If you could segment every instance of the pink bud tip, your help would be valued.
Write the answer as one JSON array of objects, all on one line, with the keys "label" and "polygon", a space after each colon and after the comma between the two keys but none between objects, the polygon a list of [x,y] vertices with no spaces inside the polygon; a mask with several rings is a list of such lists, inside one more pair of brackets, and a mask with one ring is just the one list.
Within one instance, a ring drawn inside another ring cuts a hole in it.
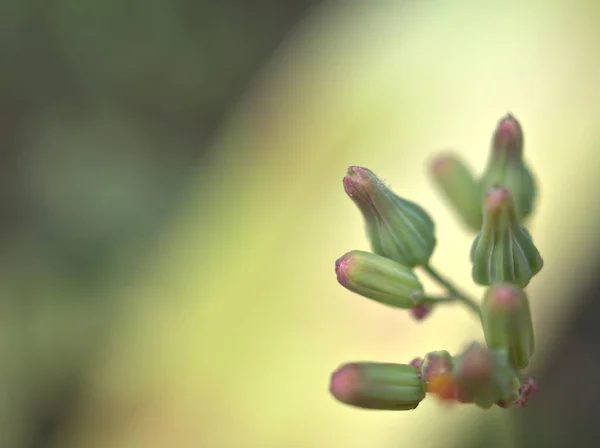
[{"label": "pink bud tip", "polygon": [[512,199],[510,192],[507,188],[499,185],[495,185],[487,192],[485,204],[488,211],[493,212],[500,210],[503,207],[511,203]]},{"label": "pink bud tip", "polygon": [[494,306],[502,308],[509,308],[507,309],[518,307],[520,304],[520,290],[515,287],[508,285],[502,285],[493,287],[492,298]]},{"label": "pink bud tip", "polygon": [[498,124],[494,136],[494,149],[499,152],[502,151],[506,151],[510,155],[520,157],[522,150],[522,142],[523,136],[521,127],[518,121],[511,114],[507,114]]},{"label": "pink bud tip", "polygon": [[335,398],[344,403],[351,403],[358,390],[361,374],[359,366],[352,364],[346,364],[337,369],[331,376],[330,385],[330,392]]},{"label": "pink bud tip", "polygon": [[414,358],[409,364],[410,365],[416,369],[420,371],[423,363],[423,360],[424,359],[416,357],[418,358]]},{"label": "pink bud tip", "polygon": [[433,308],[424,304],[421,304],[414,307],[410,310],[413,317],[417,320],[422,320],[430,314]]},{"label": "pink bud tip", "polygon": [[346,176],[343,179],[343,184],[345,192],[354,200],[363,202],[368,201],[368,187],[371,181],[370,176],[372,173],[364,167],[352,166],[348,168]]},{"label": "pink bud tip", "polygon": [[443,154],[437,156],[431,161],[430,166],[430,170],[434,173],[438,175],[442,174],[447,171],[452,167],[455,160],[450,154]]},{"label": "pink bud tip", "polygon": [[364,180],[368,179],[370,172],[371,171],[367,169],[359,166],[350,166],[347,170],[347,177],[350,177],[356,180]]},{"label": "pink bud tip", "polygon": [[509,114],[501,120],[498,126],[497,133],[498,136],[505,136],[507,137],[514,136],[520,133],[520,127],[518,123],[512,115]]},{"label": "pink bud tip", "polygon": [[336,260],[335,265],[335,270],[338,282],[342,285],[347,285],[349,282],[349,275],[353,265],[352,261],[353,261],[351,254],[348,253]]}]

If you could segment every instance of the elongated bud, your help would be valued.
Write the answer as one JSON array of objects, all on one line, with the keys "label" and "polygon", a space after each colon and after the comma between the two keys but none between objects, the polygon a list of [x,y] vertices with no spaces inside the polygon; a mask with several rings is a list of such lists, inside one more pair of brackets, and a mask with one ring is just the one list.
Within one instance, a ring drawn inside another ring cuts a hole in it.
[{"label": "elongated bud", "polygon": [[488,409],[498,402],[503,405],[508,406],[517,400],[519,384],[517,373],[505,362],[504,352],[498,352],[489,350],[480,344],[474,343],[461,355],[456,358],[455,374],[458,400],[465,403],[473,403],[484,409]]},{"label": "elongated bud", "polygon": [[389,410],[411,410],[416,408],[425,396],[424,388],[418,370],[410,365],[385,363],[357,362],[342,365],[331,375],[330,392],[338,401],[349,405],[366,409]]},{"label": "elongated bud", "polygon": [[430,165],[430,172],[434,182],[450,206],[456,213],[467,227],[474,231],[480,231],[482,224],[482,219],[481,200],[478,182],[465,164],[459,159],[451,154],[443,154],[436,157]]},{"label": "elongated bud", "polygon": [[509,359],[512,365],[519,369],[526,368],[534,351],[534,335],[528,299],[524,291],[512,285],[504,284],[491,286],[486,293],[481,306],[481,319],[487,344],[490,349],[503,349],[507,351]]},{"label": "elongated bud", "polygon": [[483,209],[484,220],[482,230],[475,239],[471,248],[472,274],[473,280],[480,285],[488,285],[502,283],[510,283],[524,288],[529,282],[543,267],[543,261],[526,228],[518,222],[516,215],[512,198],[508,190],[501,186],[494,186],[488,192],[484,200]]},{"label": "elongated bud", "polygon": [[419,304],[423,297],[423,287],[411,269],[394,261],[378,255],[363,251],[355,250],[346,254],[336,261],[335,266],[338,282],[347,289],[365,297],[389,306],[405,309],[410,309]]},{"label": "elongated bud", "polygon": [[434,233],[434,223],[428,214],[418,205],[399,197],[383,184],[379,178],[369,170],[365,168],[353,166],[349,168],[343,182],[345,191],[358,207],[362,213],[365,220],[367,232],[373,252],[379,255],[389,258],[409,267],[427,264],[436,244]]},{"label": "elongated bud", "polygon": [[535,179],[523,159],[523,135],[520,123],[511,115],[509,114],[500,120],[493,137],[491,152],[486,169],[480,181],[480,195],[483,196],[493,185],[501,185],[509,189],[514,199],[517,219],[521,222],[530,215],[533,210],[536,193]]}]

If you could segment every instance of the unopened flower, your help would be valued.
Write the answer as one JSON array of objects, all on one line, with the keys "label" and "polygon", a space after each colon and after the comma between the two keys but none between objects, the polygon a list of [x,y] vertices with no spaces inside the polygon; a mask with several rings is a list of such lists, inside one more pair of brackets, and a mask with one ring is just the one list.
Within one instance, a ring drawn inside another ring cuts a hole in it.
[{"label": "unopened flower", "polygon": [[410,365],[386,363],[356,362],[342,365],[332,374],[330,384],[330,391],[334,398],[345,404],[366,409],[389,410],[414,410],[425,397],[424,387],[418,370]]},{"label": "unopened flower", "polygon": [[363,251],[355,250],[346,254],[336,261],[335,266],[338,282],[349,290],[365,297],[389,306],[405,309],[411,309],[419,304],[423,296],[423,287],[411,269],[396,262],[378,255]]},{"label": "unopened flower", "polygon": [[465,163],[452,154],[443,154],[436,157],[430,165],[430,173],[436,185],[450,206],[456,213],[467,227],[475,231],[480,231],[482,224],[482,219],[481,200],[478,182],[473,175]]},{"label": "unopened flower", "polygon": [[518,370],[526,367],[534,351],[534,335],[529,304],[526,294],[518,287],[507,284],[500,285],[494,285],[487,290],[481,308],[481,319],[487,344],[490,349],[499,349],[506,350],[510,361]]},{"label": "unopened flower", "polygon": [[373,252],[398,262],[409,267],[427,264],[437,243],[434,234],[434,224],[431,218],[421,207],[414,203],[401,198],[391,191],[376,175],[366,168],[352,166],[348,170],[343,182],[345,191],[358,207],[363,215],[366,224],[366,228]]},{"label": "unopened flower", "polygon": [[465,403],[473,403],[484,409],[488,409],[498,402],[510,404],[516,400],[519,383],[516,372],[506,361],[504,353],[491,350],[474,342],[467,350],[456,358],[455,373],[458,400]]},{"label": "unopened flower", "polygon": [[523,132],[520,124],[512,115],[508,114],[499,121],[492,140],[492,147],[487,166],[480,182],[480,193],[482,198],[493,185],[501,185],[509,190],[514,199],[517,219],[521,222],[530,215],[533,210],[536,193],[535,179],[523,159]]},{"label": "unopened flower", "polygon": [[500,283],[509,283],[522,287],[527,286],[532,277],[542,269],[543,261],[526,228],[518,222],[515,212],[514,203],[509,190],[501,186],[494,186],[488,191],[484,200],[483,209],[484,220],[482,229],[475,239],[471,248],[472,274],[473,280],[480,285],[488,285]]}]

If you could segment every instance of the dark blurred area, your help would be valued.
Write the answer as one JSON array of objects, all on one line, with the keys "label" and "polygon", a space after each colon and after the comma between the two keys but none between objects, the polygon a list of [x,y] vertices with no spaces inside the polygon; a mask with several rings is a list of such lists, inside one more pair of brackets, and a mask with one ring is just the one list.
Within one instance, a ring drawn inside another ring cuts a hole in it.
[{"label": "dark blurred area", "polygon": [[[14,422],[28,422],[20,432],[1,431],[1,448],[40,448],[52,445],[78,400],[81,379],[94,352],[110,329],[110,307],[106,291],[114,285],[114,273],[130,267],[151,246],[154,235],[167,221],[192,173],[212,161],[208,144],[224,118],[295,23],[316,2],[307,0],[243,2],[151,1],[3,0],[0,4],[0,164],[0,271],[4,287],[0,293],[3,342],[11,347],[2,356],[0,428],[14,427]],[[55,324],[37,325],[36,318],[44,319],[51,315]],[[83,320],[91,325],[72,324]]]},{"label": "dark blurred area", "polygon": [[[538,391],[526,408],[511,409],[512,432],[512,446],[523,448],[600,447],[600,427],[597,423],[597,415],[595,411],[600,395],[600,385],[598,381],[600,377],[600,335],[598,321],[600,313],[600,280],[596,274],[600,266],[600,259],[596,258],[595,264],[591,262],[587,274],[588,282],[573,289],[573,296],[564,300],[574,300],[579,303],[573,315],[555,338],[557,342],[551,352],[551,356],[541,365],[534,366],[539,386]],[[453,446],[471,448],[507,446],[497,441],[505,439],[500,432],[506,431],[506,427],[498,428],[492,420],[474,428],[469,441],[462,440]]]}]

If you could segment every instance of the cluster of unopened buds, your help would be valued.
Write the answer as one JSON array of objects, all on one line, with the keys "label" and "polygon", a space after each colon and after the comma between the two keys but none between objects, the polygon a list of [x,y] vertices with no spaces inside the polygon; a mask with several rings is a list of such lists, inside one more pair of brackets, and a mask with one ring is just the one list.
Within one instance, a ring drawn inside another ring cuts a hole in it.
[{"label": "cluster of unopened buds", "polygon": [[[473,282],[487,288],[480,303],[462,292],[429,263],[436,244],[434,221],[422,207],[396,195],[369,169],[351,166],[343,180],[344,190],[363,215],[372,252],[354,250],[336,260],[335,267],[338,282],[350,291],[388,306],[408,310],[416,320],[422,320],[440,305],[452,303],[463,303],[480,319],[486,343],[473,342],[461,353],[453,355],[444,350],[431,352],[406,364],[367,362],[344,363],[331,375],[330,392],[339,402],[366,409],[397,410],[415,409],[428,393],[446,401],[475,404],[479,408],[524,406],[537,388],[535,380],[525,372],[534,351],[534,335],[529,303],[525,290],[533,277],[542,269],[543,261],[525,225],[533,209],[536,191],[534,178],[523,158],[523,134],[519,122],[509,114],[500,120],[494,133],[488,163],[481,177],[476,178],[462,161],[450,153],[436,157],[430,167],[432,178],[448,204],[469,231],[476,233],[470,252]],[[437,282],[445,292],[441,295],[428,295],[414,271],[418,268]]]}]

